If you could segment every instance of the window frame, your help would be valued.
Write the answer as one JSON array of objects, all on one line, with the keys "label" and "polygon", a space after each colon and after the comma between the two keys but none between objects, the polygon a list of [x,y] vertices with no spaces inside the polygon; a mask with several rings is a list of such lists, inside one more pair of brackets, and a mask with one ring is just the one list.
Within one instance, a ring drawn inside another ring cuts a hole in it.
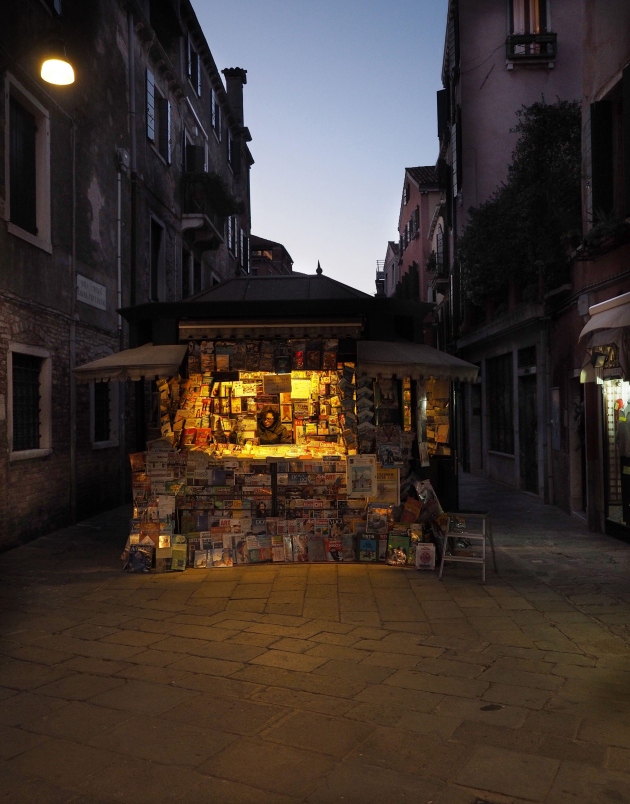
[{"label": "window frame", "polygon": [[216,91],[212,87],[211,92],[211,125],[216,138],[219,143],[222,141],[222,117],[221,108]]},{"label": "window frame", "polygon": [[109,388],[109,407],[110,439],[103,441],[97,441],[95,431],[95,413],[96,409],[95,400],[95,391],[96,381],[90,382],[90,441],[93,450],[97,450],[111,448],[119,446],[119,392],[118,383],[114,381],[106,381]]},{"label": "window frame", "polygon": [[[51,187],[50,164],[50,116],[48,111],[12,74],[6,73],[4,82],[5,96],[5,199],[4,218],[7,224],[7,232],[52,255],[51,228]],[[36,119],[35,147],[35,177],[36,187],[35,202],[36,206],[35,213],[37,233],[31,233],[11,221],[10,164],[10,105],[11,97]]]},{"label": "window frame", "polygon": [[[187,75],[189,82],[197,97],[201,97],[202,93],[201,80],[201,59],[198,51],[193,44],[189,33],[187,36]],[[192,68],[196,65],[196,69]]]},{"label": "window frame", "polygon": [[172,112],[170,102],[158,86],[155,80],[155,75],[151,69],[147,67],[146,72],[146,96],[145,100],[146,122],[146,134],[155,152],[168,167],[172,164],[173,147],[172,140]]},{"label": "window frame", "polygon": [[[45,457],[52,454],[52,354],[45,348],[9,341],[7,355],[7,435],[9,462]],[[26,450],[13,450],[13,357],[14,353],[37,357],[42,360],[39,378],[40,386],[40,411],[39,420],[40,430],[39,447]]]}]

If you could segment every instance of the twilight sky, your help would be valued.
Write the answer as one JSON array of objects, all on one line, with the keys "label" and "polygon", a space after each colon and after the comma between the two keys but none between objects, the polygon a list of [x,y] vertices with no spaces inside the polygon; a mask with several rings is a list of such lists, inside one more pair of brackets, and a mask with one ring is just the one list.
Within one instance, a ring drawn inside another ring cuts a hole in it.
[{"label": "twilight sky", "polygon": [[404,167],[436,163],[437,151],[435,93],[440,87],[447,0],[192,0],[219,70],[231,66],[248,70],[244,96],[244,116],[253,138],[250,146],[255,162],[251,171],[252,233],[283,243],[292,256],[295,270],[313,274],[319,259],[325,274],[373,295],[376,261],[384,259],[388,239],[396,239]]}]

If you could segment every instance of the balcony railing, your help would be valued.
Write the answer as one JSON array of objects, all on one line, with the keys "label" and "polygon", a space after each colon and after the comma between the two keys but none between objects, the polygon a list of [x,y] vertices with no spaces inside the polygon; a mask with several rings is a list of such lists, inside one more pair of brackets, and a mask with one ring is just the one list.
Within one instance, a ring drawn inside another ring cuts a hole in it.
[{"label": "balcony railing", "polygon": [[557,33],[527,33],[525,34],[513,34],[508,36],[506,40],[506,56],[509,61],[533,61],[537,60],[546,61],[551,61],[555,59],[557,54]]},{"label": "balcony railing", "polygon": [[184,215],[202,216],[208,219],[222,240],[225,217],[218,214],[212,195],[203,177],[190,173],[182,175],[182,211]]}]

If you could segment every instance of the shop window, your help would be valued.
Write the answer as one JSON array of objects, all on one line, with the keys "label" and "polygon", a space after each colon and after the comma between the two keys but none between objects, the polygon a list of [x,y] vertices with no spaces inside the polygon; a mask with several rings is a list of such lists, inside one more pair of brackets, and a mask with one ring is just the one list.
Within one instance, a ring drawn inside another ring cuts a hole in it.
[{"label": "shop window", "polygon": [[171,153],[172,149],[171,134],[171,108],[168,99],[163,96],[156,85],[153,73],[147,69],[146,76],[146,105],[147,127],[147,137],[155,146],[158,152],[167,164],[171,164]]},{"label": "shop window", "polygon": [[491,450],[508,454],[514,454],[513,388],[513,377],[512,352],[487,360],[487,409],[489,424],[489,445]]},{"label": "shop window", "polygon": [[118,446],[118,392],[117,383],[107,382],[96,382],[91,384],[90,404],[91,432],[91,440],[94,448],[102,448]]},{"label": "shop window", "polygon": [[5,112],[8,125],[8,151],[6,163],[8,170],[5,216],[8,223],[8,231],[47,251],[52,252],[50,240],[50,172],[49,117],[47,110],[11,76],[6,75],[5,84]]},{"label": "shop window", "polygon": [[37,457],[51,453],[51,362],[49,353],[43,349],[19,344],[10,346],[8,357],[8,371],[9,375],[7,415],[9,428],[11,459]]},{"label": "shop window", "polygon": [[149,301],[165,301],[165,252],[164,243],[165,235],[163,226],[155,219],[151,216],[150,223],[150,276]]}]

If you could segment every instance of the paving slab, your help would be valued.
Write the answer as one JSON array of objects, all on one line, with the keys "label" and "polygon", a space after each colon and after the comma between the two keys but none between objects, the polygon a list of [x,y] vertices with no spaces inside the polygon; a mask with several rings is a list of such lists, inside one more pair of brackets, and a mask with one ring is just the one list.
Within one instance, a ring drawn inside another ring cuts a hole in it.
[{"label": "paving slab", "polygon": [[461,506],[490,509],[501,571],[482,586],[477,569],[450,568],[441,583],[435,573],[373,565],[266,566],[142,576],[116,574],[120,547],[126,537],[126,516],[99,516],[101,531],[69,528],[0,556],[3,640],[0,649],[0,787],[8,802],[41,801],[46,804],[159,804],[164,801],[275,804],[338,801],[385,801],[403,799],[440,804],[469,804],[477,798],[499,804],[630,801],[630,636],[629,547],[606,536],[588,533],[580,523],[530,497],[481,479],[460,475]]}]

